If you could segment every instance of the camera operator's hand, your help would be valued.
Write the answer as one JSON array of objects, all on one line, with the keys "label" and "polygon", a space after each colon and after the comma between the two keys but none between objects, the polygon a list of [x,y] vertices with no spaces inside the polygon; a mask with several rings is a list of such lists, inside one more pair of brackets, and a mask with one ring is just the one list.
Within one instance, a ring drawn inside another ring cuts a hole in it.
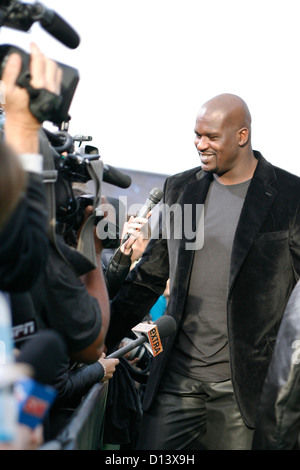
[{"label": "camera operator's hand", "polygon": [[[96,227],[94,227],[94,233],[93,231],[94,237],[95,250],[97,255],[101,255],[103,249],[103,245],[102,241],[97,235],[96,231]],[[82,229],[87,219],[92,215],[94,210],[93,206],[90,205],[85,208],[83,221],[82,225],[79,229],[77,233],[78,240]],[[104,216],[106,216],[106,212],[105,211]]]},{"label": "camera operator's hand", "polygon": [[[29,96],[27,90],[18,86],[16,82],[21,70],[22,62],[21,56],[16,53],[12,53],[9,57],[1,78],[5,86],[5,102],[4,107],[6,115],[4,129],[5,129],[6,141],[18,154],[31,153],[38,153],[39,149],[39,141],[38,132],[41,125],[29,110]],[[35,44],[31,44],[31,51],[30,70],[31,78],[30,85],[34,88],[44,88],[56,94],[60,94],[60,87],[62,76],[62,72],[55,62],[43,55]]]}]

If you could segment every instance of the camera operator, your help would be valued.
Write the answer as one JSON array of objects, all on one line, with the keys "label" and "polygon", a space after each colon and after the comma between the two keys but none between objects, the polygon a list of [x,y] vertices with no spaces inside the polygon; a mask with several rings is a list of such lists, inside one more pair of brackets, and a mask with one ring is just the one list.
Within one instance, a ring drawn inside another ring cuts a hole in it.
[{"label": "camera operator", "polygon": [[[45,191],[41,177],[42,165],[42,157],[39,153],[39,139],[38,135],[41,124],[34,117],[29,110],[29,97],[27,91],[16,85],[16,80],[21,68],[21,59],[19,55],[13,53],[9,58],[4,70],[2,78],[5,88],[5,122],[4,126],[5,136],[5,142],[1,142],[1,167],[5,164],[4,160],[8,160],[6,164],[7,169],[13,166],[10,179],[13,177],[19,194],[11,197],[12,207],[9,207],[8,198],[11,194],[11,188],[7,190],[10,182],[6,173],[1,172],[1,198],[2,202],[1,219],[4,214],[6,203],[6,217],[1,227],[0,238],[0,289],[11,292],[25,292],[38,277],[40,271],[45,263],[48,250],[48,245],[46,225],[47,221]],[[44,85],[54,91],[58,90],[60,79],[59,72],[53,62],[43,57],[36,45],[32,45],[32,60],[31,65],[32,85],[39,87]],[[18,162],[12,153],[17,154],[25,171],[23,175]]]},{"label": "camera operator", "polygon": [[[0,145],[0,270],[0,290],[6,291],[6,299],[13,309],[13,315],[16,304],[14,299],[18,299],[18,313],[21,318],[24,313],[24,303],[26,311],[29,298],[28,290],[37,279],[46,261],[48,252],[47,215],[45,189],[41,175],[42,169],[42,157],[39,153],[39,133],[41,125],[34,117],[29,109],[29,96],[26,90],[16,85],[16,81],[21,69],[21,57],[17,54],[12,54],[8,59],[2,75],[2,86],[5,90],[5,94],[1,99],[5,114],[4,133]],[[30,69],[32,86],[45,87],[51,91],[59,94],[60,80],[60,73],[53,62],[43,56],[35,45],[31,46],[31,65]],[[12,442],[1,443],[1,448],[16,449],[30,449],[35,448],[42,442],[41,425],[33,431],[26,425],[16,422],[16,436]],[[10,361],[2,367],[11,367]],[[11,421],[15,418],[12,413]]]},{"label": "camera operator", "polygon": [[[61,237],[57,235],[57,243],[65,258],[61,258],[53,246],[50,247],[50,253],[47,265],[39,280],[32,290],[31,293],[41,327],[52,328],[59,332],[65,340],[69,350],[61,364],[53,384],[57,391],[57,398],[50,411],[44,437],[46,441],[54,439],[67,424],[84,397],[94,384],[108,380],[112,377],[119,362],[119,359],[106,359],[102,351],[109,319],[108,296],[101,266],[102,243],[96,235],[95,227],[94,237],[98,267],[79,277],[79,273],[85,269],[85,261],[79,252],[65,243]],[[86,206],[83,224],[93,210],[93,206]]]},{"label": "camera operator", "polygon": [[21,163],[16,155],[11,150],[8,146],[0,142],[0,215],[0,232],[8,218],[18,203],[23,193],[25,181],[25,175]]},{"label": "camera operator", "polygon": [[[45,189],[41,173],[43,169],[43,158],[39,151],[39,133],[42,125],[33,115],[29,106],[29,95],[26,89],[21,87],[16,84],[22,65],[22,57],[18,54],[13,52],[8,58],[2,73],[2,89],[4,93],[1,100],[5,113],[4,128],[1,143],[1,198],[2,204],[1,209],[0,246],[0,290],[9,292],[13,319],[13,324],[22,324],[28,318],[35,318],[32,304],[28,291],[37,279],[46,262],[48,253],[47,216],[47,206]],[[55,94],[60,94],[61,76],[61,71],[55,62],[45,57],[36,45],[31,44],[30,78],[30,86],[38,88],[43,88]],[[14,183],[20,195],[14,194]],[[11,200],[9,206],[7,194]]]},{"label": "camera operator", "polygon": [[[52,385],[56,388],[58,395],[44,428],[44,439],[47,440],[63,427],[80,401],[94,383],[111,378],[119,359],[106,359],[103,354],[104,342],[109,320],[109,304],[105,281],[100,268],[101,262],[102,243],[95,234],[95,244],[98,266],[93,270],[78,251],[66,245],[61,237],[57,235],[55,244],[48,236],[44,242],[44,252],[48,252],[48,258],[39,256],[44,265],[36,281],[30,290],[23,293],[16,292],[12,298],[13,318],[18,318],[17,323],[22,323],[22,319],[34,315],[39,329],[51,329],[60,333],[67,346],[67,353],[60,363]],[[4,73],[3,78],[8,96],[6,105],[7,117],[5,124],[5,138],[13,143],[16,150],[24,148],[25,153],[36,154],[40,148],[44,150],[44,143],[39,132],[41,126],[28,111],[28,93],[15,85],[15,80],[20,70],[20,56],[12,54],[9,58],[10,67],[10,76]],[[55,63],[45,58],[33,44],[32,48],[31,63],[32,87],[50,89],[48,84],[60,82],[61,75]],[[24,122],[21,111],[16,114],[15,120],[10,119],[9,108],[12,104],[12,93],[16,96],[29,116],[28,122]],[[86,364],[86,367],[71,368],[76,361]],[[33,159],[38,155],[29,155],[32,165],[39,162]],[[57,94],[60,89],[52,87],[50,91]],[[43,165],[42,156],[39,160],[40,172]],[[46,211],[44,206],[43,211],[45,226],[46,224]],[[24,342],[20,342],[19,346],[22,351]],[[45,190],[43,184],[40,180],[41,189]],[[24,133],[20,134],[24,124]],[[29,283],[23,288],[30,287]],[[41,80],[43,73],[45,80]],[[23,103],[21,97],[26,98]],[[45,195],[42,202],[45,204]],[[66,408],[68,413],[64,414]]]},{"label": "camera operator", "polygon": [[[22,61],[18,54],[11,54],[8,59],[2,74],[2,106],[5,111],[4,132],[0,143],[1,147],[0,158],[1,171],[0,250],[0,290],[10,293],[9,303],[14,305],[13,311],[21,316],[31,308],[28,290],[37,279],[46,261],[48,252],[46,194],[41,174],[42,168],[42,157],[39,153],[39,132],[41,124],[32,114],[29,108],[29,96],[26,90],[16,85],[16,81],[21,69]],[[59,92],[60,82],[60,74],[55,63],[43,56],[37,47],[32,44],[31,77],[31,84],[38,87],[45,87],[54,92]]]},{"label": "camera operator", "polygon": [[38,318],[38,324],[40,328],[50,328],[59,332],[64,338],[67,345],[69,358],[73,361],[87,364],[96,362],[100,357],[104,349],[104,343],[110,317],[108,296],[104,278],[100,268],[101,262],[102,242],[94,235],[95,247],[98,266],[93,270],[84,257],[75,249],[67,245],[61,236],[56,235],[57,247],[49,243],[50,251],[47,263],[38,280],[31,291],[31,295]]},{"label": "camera operator", "polygon": [[[108,326],[109,316],[109,306],[106,289],[99,268],[89,272],[81,266],[78,273],[70,260],[64,259],[48,237],[47,216],[48,203],[44,184],[40,174],[44,170],[45,158],[44,149],[51,145],[41,138],[41,124],[29,110],[33,95],[17,85],[16,81],[20,74],[23,58],[17,53],[12,53],[8,57],[6,66],[2,74],[2,80],[6,91],[4,135],[5,140],[20,157],[26,166],[26,192],[20,201],[13,215],[8,219],[0,234],[0,289],[16,293],[14,301],[22,305],[24,298],[18,294],[27,294],[32,285],[34,290],[32,297],[37,315],[42,314],[43,326],[56,329],[63,334],[69,351],[74,360],[85,362],[93,362],[98,360],[103,350],[105,334]],[[32,44],[29,67],[31,92],[37,89],[47,90],[58,97],[62,76],[61,68],[53,61],[43,56],[36,45]],[[99,241],[97,247],[99,259],[102,248]],[[64,258],[74,257],[73,253],[66,252]],[[80,279],[81,274],[85,274],[84,283]],[[16,313],[20,313],[19,309],[15,308]]]}]

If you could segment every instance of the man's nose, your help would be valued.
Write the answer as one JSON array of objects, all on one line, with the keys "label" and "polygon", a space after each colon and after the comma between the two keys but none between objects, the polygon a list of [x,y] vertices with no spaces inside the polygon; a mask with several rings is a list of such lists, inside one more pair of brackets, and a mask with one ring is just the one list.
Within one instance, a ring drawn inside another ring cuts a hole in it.
[{"label": "man's nose", "polygon": [[195,144],[198,150],[201,151],[207,149],[209,146],[209,139],[205,136],[200,136],[202,137],[197,137],[195,140]]}]

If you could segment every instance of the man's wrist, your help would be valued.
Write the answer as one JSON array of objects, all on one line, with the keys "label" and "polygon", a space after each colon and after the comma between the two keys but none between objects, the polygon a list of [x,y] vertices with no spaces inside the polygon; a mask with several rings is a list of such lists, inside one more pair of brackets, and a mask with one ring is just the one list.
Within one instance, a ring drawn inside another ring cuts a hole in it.
[{"label": "man's wrist", "polygon": [[25,116],[25,112],[21,113],[17,116],[13,115],[12,117],[8,112],[5,116],[4,128],[7,130],[12,129],[16,132],[23,132],[27,133],[36,132],[40,129],[41,125],[33,115],[28,112]]},{"label": "man's wrist", "polygon": [[22,154],[26,153],[31,154],[37,154],[39,151],[39,127],[23,126],[18,125],[14,127],[13,123],[8,124],[6,123],[4,127],[5,139],[6,143],[12,147],[17,154]]}]

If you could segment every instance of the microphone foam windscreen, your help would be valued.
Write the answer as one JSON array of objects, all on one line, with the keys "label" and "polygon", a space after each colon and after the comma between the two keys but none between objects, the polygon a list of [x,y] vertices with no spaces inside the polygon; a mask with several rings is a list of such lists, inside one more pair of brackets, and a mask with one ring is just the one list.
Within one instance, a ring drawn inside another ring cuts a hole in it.
[{"label": "microphone foam windscreen", "polygon": [[176,331],[176,322],[174,318],[169,315],[164,315],[160,317],[153,323],[157,326],[160,337],[163,338],[170,335]]},{"label": "microphone foam windscreen", "polygon": [[55,378],[59,369],[60,369],[62,361],[64,361],[67,353],[65,342],[59,334],[52,330],[41,330],[23,345],[17,358],[16,362],[28,364],[33,368],[34,374],[34,379],[38,382],[47,385],[51,385]]},{"label": "microphone foam windscreen", "polygon": [[55,13],[53,16],[51,24],[50,24],[42,18],[40,22],[43,28],[57,39],[70,48],[73,49],[77,48],[80,42],[80,38],[74,29],[67,23],[57,14]]},{"label": "microphone foam windscreen", "polygon": [[160,189],[155,187],[155,188],[152,189],[149,194],[149,197],[153,202],[158,203],[162,199],[163,195],[163,191]]}]

